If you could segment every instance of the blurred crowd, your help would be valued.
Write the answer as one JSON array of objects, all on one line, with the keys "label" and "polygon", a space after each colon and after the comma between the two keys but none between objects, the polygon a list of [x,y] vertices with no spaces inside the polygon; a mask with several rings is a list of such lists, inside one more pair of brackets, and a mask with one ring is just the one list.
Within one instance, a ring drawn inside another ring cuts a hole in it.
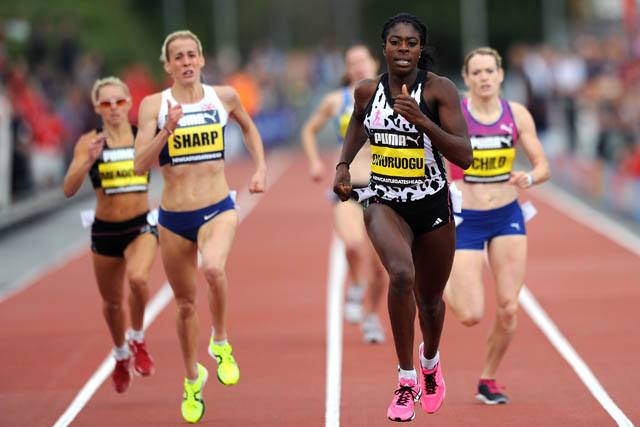
[{"label": "blurred crowd", "polygon": [[0,96],[4,96],[9,102],[11,113],[9,118],[12,167],[11,191],[14,199],[28,196],[38,189],[50,187],[60,182],[66,161],[70,158],[75,140],[84,131],[95,123],[88,94],[95,78],[102,72],[102,62],[99,56],[81,51],[74,29],[68,26],[53,32],[51,27],[30,27],[19,58],[10,60],[7,56],[6,34],[0,32],[0,85]]},{"label": "blurred crowd", "polygon": [[618,29],[597,36],[590,34],[580,34],[573,39],[568,49],[556,49],[548,45],[531,46],[518,44],[511,47],[506,55],[507,73],[505,84],[505,96],[528,105],[550,156],[570,154],[574,158],[594,161],[614,169],[621,174],[640,179],[640,37],[634,42]]},{"label": "blurred crowd", "polygon": [[[108,74],[118,75],[130,88],[133,105],[130,112],[131,123],[136,124],[139,103],[146,95],[170,85],[170,81],[158,81],[145,63],[132,63],[119,71],[107,70],[99,53],[83,51],[73,25],[50,25],[28,27],[18,55],[9,60],[7,38],[0,24],[0,100],[5,99],[10,107],[9,124],[10,128],[11,176],[11,197],[14,202],[33,195],[38,191],[58,186],[72,157],[74,145],[80,135],[97,127],[99,123],[90,101],[90,90],[95,80]],[[314,91],[322,88],[336,85],[342,72],[341,53],[335,49],[322,47],[312,52],[282,51],[269,46],[255,48],[244,61],[232,49],[224,49],[215,57],[207,57],[203,80],[210,84],[231,84],[239,93],[244,106],[253,117],[267,146],[290,141]],[[228,137],[230,141],[239,140],[239,130],[232,128]],[[241,150],[238,144],[230,144],[229,150]]]},{"label": "blurred crowd", "polygon": [[[557,177],[566,172],[568,181],[581,182],[582,176],[570,174],[581,165],[588,164],[583,174],[592,178],[586,186],[594,186],[593,179],[629,179],[637,184],[640,180],[640,37],[634,40],[618,28],[576,35],[565,50],[546,45],[513,44],[505,53],[506,79],[504,85],[505,97],[522,102],[531,111]],[[131,91],[133,104],[130,114],[131,123],[136,123],[138,105],[144,96],[171,83],[154,77],[162,76],[160,65],[152,73],[146,64],[132,63],[120,70],[108,70],[100,53],[83,51],[73,25],[62,23],[58,25],[33,25],[25,32],[19,52],[9,60],[7,37],[0,24],[0,98],[10,105],[11,115],[9,120],[12,170],[11,191],[13,201],[32,195],[37,191],[59,185],[78,137],[99,125],[88,94],[95,79],[109,74],[116,74],[127,83]],[[342,52],[328,43],[311,51],[281,50],[269,45],[257,46],[243,58],[233,49],[220,49],[215,57],[207,57],[203,80],[210,84],[231,84],[238,91],[245,107],[253,117],[267,146],[292,141],[299,126],[320,94],[337,86],[343,71]],[[240,141],[239,130],[230,128],[229,141]],[[229,146],[230,152],[243,150],[240,142]]]}]

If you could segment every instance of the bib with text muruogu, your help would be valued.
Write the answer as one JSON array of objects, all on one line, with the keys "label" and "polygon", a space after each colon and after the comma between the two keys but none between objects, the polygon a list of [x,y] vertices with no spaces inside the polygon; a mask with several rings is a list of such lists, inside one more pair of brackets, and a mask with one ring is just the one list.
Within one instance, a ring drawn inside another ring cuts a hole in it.
[{"label": "bib with text muruogu", "polygon": [[379,130],[373,130],[370,138],[372,155],[371,170],[373,179],[378,182],[402,186],[411,185],[423,182],[425,178],[425,152],[422,134],[418,132],[407,132]]}]

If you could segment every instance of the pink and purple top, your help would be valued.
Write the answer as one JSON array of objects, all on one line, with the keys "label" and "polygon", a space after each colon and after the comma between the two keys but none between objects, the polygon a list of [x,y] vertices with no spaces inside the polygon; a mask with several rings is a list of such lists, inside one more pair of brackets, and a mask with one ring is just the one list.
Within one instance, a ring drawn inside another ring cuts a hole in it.
[{"label": "pink and purple top", "polygon": [[500,98],[501,113],[499,118],[494,122],[488,124],[482,123],[475,119],[469,109],[469,98],[464,98],[461,102],[462,111],[468,126],[468,133],[471,141],[473,152],[473,160],[469,169],[463,170],[454,164],[450,164],[451,180],[458,180],[463,178],[465,182],[476,183],[488,183],[503,182],[509,180],[515,153],[515,144],[518,137],[518,133],[514,116],[508,101]]}]

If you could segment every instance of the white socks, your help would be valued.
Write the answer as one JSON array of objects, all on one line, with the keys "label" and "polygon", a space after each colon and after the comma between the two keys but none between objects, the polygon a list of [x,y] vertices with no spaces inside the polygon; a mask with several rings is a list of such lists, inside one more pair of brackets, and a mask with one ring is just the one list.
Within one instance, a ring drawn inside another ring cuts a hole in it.
[{"label": "white socks", "polygon": [[127,343],[126,342],[120,347],[114,347],[114,358],[118,361],[126,359],[130,357],[130,353],[129,348]]},{"label": "white socks", "polygon": [[138,330],[129,329],[128,333],[127,334],[128,338],[139,343],[143,341],[144,341],[144,333],[142,330],[136,331]]},{"label": "white socks", "polygon": [[408,370],[404,370],[399,367],[398,368],[398,376],[399,380],[402,379],[409,379],[415,381],[413,382],[417,382],[417,374],[415,369]]},{"label": "white socks", "polygon": [[432,359],[428,359],[422,354],[420,355],[421,363],[421,364],[424,369],[431,370],[435,368],[439,361],[439,350],[438,350],[435,355]]},{"label": "white socks", "polygon": [[144,332],[141,330],[137,330],[129,329],[125,335],[125,340],[124,344],[120,347],[114,347],[113,353],[116,360],[118,361],[126,359],[130,356],[130,350],[127,341],[132,340],[139,343],[144,341]]}]

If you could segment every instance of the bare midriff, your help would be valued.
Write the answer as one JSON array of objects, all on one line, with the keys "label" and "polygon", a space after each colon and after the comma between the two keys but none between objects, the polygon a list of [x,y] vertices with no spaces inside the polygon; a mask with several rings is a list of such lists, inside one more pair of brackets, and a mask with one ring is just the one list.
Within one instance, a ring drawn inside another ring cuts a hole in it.
[{"label": "bare midriff", "polygon": [[224,160],[217,160],[198,163],[172,166],[170,164],[164,165],[161,169],[164,180],[164,188],[161,203],[162,208],[168,211],[189,211],[203,208],[213,204],[227,197],[229,189],[224,172]]},{"label": "bare midriff", "polygon": [[518,195],[516,188],[507,182],[493,183],[466,183],[461,180],[454,181],[458,189],[462,191],[463,195],[463,209],[480,210],[488,210],[498,208],[506,205],[517,199]]},{"label": "bare midriff", "polygon": [[95,217],[101,220],[111,222],[119,222],[131,219],[144,213],[149,210],[148,192],[136,192],[108,195],[104,194],[103,189],[96,189],[96,201]]}]

